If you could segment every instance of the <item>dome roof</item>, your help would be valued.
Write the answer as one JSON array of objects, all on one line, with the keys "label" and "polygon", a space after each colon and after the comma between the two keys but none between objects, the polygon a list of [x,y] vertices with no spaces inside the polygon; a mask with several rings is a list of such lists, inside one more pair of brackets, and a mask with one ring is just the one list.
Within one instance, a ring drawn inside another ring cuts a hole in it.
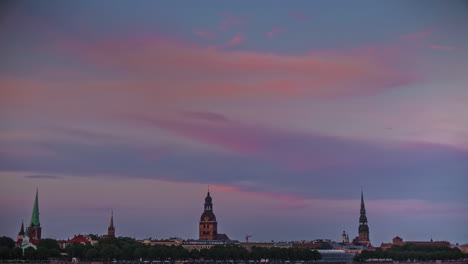
[{"label": "dome roof", "polygon": [[214,211],[206,210],[202,213],[200,220],[201,221],[216,221],[216,217],[214,213],[212,212]]}]

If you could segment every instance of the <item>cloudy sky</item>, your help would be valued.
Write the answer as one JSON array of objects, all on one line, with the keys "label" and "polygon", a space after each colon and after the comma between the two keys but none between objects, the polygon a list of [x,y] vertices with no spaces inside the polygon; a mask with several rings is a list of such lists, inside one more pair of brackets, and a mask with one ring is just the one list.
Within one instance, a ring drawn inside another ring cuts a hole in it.
[{"label": "cloudy sky", "polygon": [[364,189],[372,243],[377,245],[398,235],[407,240],[445,240],[462,243],[468,242],[468,46],[468,1],[269,1],[84,1],[5,1],[0,8],[0,155],[0,235],[16,236],[22,219],[29,222],[35,191],[39,187],[41,218],[44,237],[67,238],[79,233],[105,233],[111,210],[115,211],[116,235],[165,238],[171,236],[196,239],[199,218],[208,184],[212,193],[220,231],[240,241],[249,233],[255,241],[330,238],[338,241],[344,229],[353,237],[357,236],[360,190]]}]

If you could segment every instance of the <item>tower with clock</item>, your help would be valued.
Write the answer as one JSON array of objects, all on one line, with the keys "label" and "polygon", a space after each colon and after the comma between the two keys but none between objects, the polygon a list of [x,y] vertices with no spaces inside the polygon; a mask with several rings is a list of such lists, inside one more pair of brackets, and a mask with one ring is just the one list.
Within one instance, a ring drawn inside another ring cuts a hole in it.
[{"label": "tower with clock", "polygon": [[207,195],[205,198],[204,208],[204,212],[202,213],[199,225],[199,240],[217,240],[218,236],[217,229],[217,223],[215,214],[213,212],[213,205],[209,190],[208,191]]}]

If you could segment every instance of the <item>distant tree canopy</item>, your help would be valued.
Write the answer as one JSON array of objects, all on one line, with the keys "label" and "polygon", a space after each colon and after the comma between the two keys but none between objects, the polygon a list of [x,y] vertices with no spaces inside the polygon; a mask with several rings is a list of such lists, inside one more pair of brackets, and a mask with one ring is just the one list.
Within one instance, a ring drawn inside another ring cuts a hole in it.
[{"label": "distant tree canopy", "polygon": [[67,253],[69,259],[74,257],[84,260],[99,260],[103,261],[114,260],[138,260],[142,259],[147,260],[198,260],[202,259],[209,260],[244,260],[249,259],[256,260],[265,259],[288,260],[317,260],[321,259],[320,253],[315,250],[296,248],[271,248],[253,247],[250,252],[244,248],[237,245],[215,246],[209,249],[195,250],[189,251],[181,246],[147,245],[141,243],[132,238],[122,237],[117,238],[101,238],[95,246],[89,244],[75,243],[69,245],[64,249],[60,249],[59,245],[55,239],[42,239],[36,249],[32,248],[28,248],[23,252],[21,248],[14,248],[14,242],[8,238],[4,238],[0,239],[0,259],[12,259],[41,260],[63,258],[62,253]]},{"label": "distant tree canopy", "polygon": [[0,247],[4,247],[13,248],[15,247],[15,241],[9,237],[3,236],[1,237],[0,238]]},{"label": "distant tree canopy", "polygon": [[354,259],[360,261],[371,259],[391,259],[397,261],[404,261],[408,260],[413,261],[444,260],[454,260],[466,258],[468,254],[464,254],[457,248],[443,247],[423,245],[419,245],[408,243],[403,246],[399,246],[395,245],[389,249],[385,251],[378,249],[374,251],[364,251]]},{"label": "distant tree canopy", "polygon": [[50,250],[55,249],[59,250],[60,248],[58,242],[54,239],[47,238],[45,239],[41,239],[38,245],[39,247],[43,247],[48,249]]}]

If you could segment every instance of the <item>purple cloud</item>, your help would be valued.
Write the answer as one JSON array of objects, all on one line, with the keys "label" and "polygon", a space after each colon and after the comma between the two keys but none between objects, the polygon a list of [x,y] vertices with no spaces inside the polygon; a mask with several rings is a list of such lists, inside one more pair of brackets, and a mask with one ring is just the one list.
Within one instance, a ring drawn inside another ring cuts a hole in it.
[{"label": "purple cloud", "polygon": [[209,112],[201,112],[187,111],[183,113],[184,116],[190,119],[201,120],[216,122],[227,122],[228,120],[225,116],[220,114]]}]

